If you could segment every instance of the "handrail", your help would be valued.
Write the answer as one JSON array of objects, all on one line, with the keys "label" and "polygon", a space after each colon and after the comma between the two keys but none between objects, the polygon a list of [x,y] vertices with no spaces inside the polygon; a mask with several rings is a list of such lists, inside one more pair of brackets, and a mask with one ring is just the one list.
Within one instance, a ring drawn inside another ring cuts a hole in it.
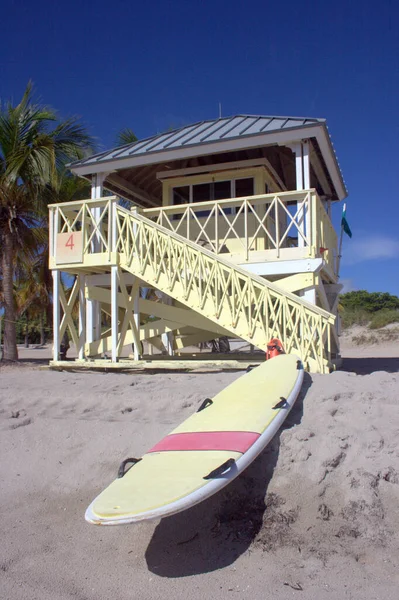
[{"label": "handrail", "polygon": [[100,197],[102,198],[79,200],[75,200],[66,202],[50,204],[48,206],[49,209],[53,209],[59,207],[69,207],[71,208],[76,206],[77,207],[82,205],[82,203],[87,204],[85,205],[100,207],[105,205],[109,201],[117,201],[117,197],[115,196]]},{"label": "handrail", "polygon": [[[220,256],[216,257],[220,264],[230,269],[231,268],[238,273],[246,277],[250,276],[251,279],[263,286],[267,286],[271,290],[305,306],[319,315],[331,319],[332,324],[335,320],[335,316],[323,309],[290,292],[281,289],[278,284],[252,273],[249,273],[246,269],[234,264]],[[170,239],[170,231],[166,228],[154,222],[143,215],[135,212],[132,213],[120,206],[117,206],[117,213],[125,213],[134,221],[139,221],[146,224],[152,228],[158,230]],[[198,245],[178,234],[174,234],[173,239],[190,248],[195,252],[199,252],[214,261],[214,254],[209,250],[203,247],[198,247]],[[119,226],[117,246],[117,250],[120,251],[121,236],[122,230]]]},{"label": "handrail", "polygon": [[336,318],[330,313],[291,293],[285,292],[276,284],[257,276],[185,238],[152,221],[141,214],[130,212],[117,206],[117,224],[118,229],[117,250],[121,266],[153,286],[227,329],[237,336],[265,350],[269,339],[274,336],[280,338],[286,351],[300,354],[303,361],[317,366],[318,372],[325,372],[331,360],[331,329]]},{"label": "handrail", "polygon": [[171,212],[171,213],[175,212],[179,213],[181,210],[189,207],[206,209],[215,204],[222,206],[227,205],[232,207],[239,206],[245,200],[251,201],[255,205],[264,203],[265,199],[272,199],[277,196],[282,198],[293,199],[292,196],[304,199],[309,192],[315,190],[295,190],[297,191],[292,191],[258,195],[235,198],[229,198],[217,200],[198,202],[194,204],[190,203],[175,205],[170,205],[144,209],[142,211],[144,215],[160,212],[158,211]]}]

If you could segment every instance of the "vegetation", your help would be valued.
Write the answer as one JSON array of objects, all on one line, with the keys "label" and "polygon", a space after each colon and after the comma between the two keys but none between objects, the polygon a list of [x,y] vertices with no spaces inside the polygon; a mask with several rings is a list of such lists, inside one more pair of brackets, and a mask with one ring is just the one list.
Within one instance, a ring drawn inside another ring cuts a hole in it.
[{"label": "vegetation", "polygon": [[369,329],[377,329],[385,326],[390,324],[399,322],[399,310],[384,310],[374,313],[369,324]]},{"label": "vegetation", "polygon": [[342,323],[344,328],[354,325],[368,325],[370,329],[377,329],[392,323],[399,322],[399,298],[386,292],[378,292],[370,293],[364,290],[345,293],[341,296],[340,301]]},{"label": "vegetation", "polygon": [[116,144],[117,146],[121,146],[133,143],[137,141],[138,139],[134,132],[129,128],[125,128],[118,133],[116,140]]},{"label": "vegetation", "polygon": [[341,295],[340,300],[341,305],[346,309],[353,310],[364,311],[368,313],[373,313],[385,309],[394,309],[399,310],[399,297],[390,294],[386,292],[375,292],[371,293],[364,290],[360,290],[358,291],[354,291]]},{"label": "vegetation", "polygon": [[65,175],[65,163],[80,158],[93,148],[93,141],[85,130],[74,117],[61,122],[54,111],[33,100],[32,84],[28,84],[20,103],[15,106],[10,102],[0,104],[0,299],[4,313],[4,360],[14,360],[18,358],[16,342],[16,321],[19,314],[37,311],[37,305],[47,310],[51,302],[50,284],[51,280],[47,265],[48,238],[47,215],[47,203],[61,200],[60,192],[71,200],[71,191],[74,187],[73,177]]}]

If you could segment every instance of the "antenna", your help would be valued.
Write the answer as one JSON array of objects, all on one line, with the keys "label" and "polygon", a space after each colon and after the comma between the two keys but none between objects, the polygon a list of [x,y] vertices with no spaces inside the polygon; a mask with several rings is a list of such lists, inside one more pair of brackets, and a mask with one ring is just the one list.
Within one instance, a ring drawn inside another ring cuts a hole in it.
[{"label": "antenna", "polygon": [[220,101],[219,104],[219,118],[222,118],[222,105]]}]

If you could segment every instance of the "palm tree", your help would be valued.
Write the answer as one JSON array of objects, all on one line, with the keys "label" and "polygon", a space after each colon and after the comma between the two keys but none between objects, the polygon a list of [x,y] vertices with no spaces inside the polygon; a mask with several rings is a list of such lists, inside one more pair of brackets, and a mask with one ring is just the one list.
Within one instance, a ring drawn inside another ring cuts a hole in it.
[{"label": "palm tree", "polygon": [[45,242],[41,225],[44,202],[41,193],[46,185],[50,185],[56,180],[58,171],[69,161],[81,157],[82,153],[93,147],[93,140],[74,117],[59,123],[57,116],[53,110],[33,102],[32,85],[29,83],[19,104],[15,106],[9,102],[5,104],[0,103],[0,263],[4,316],[4,348],[3,359],[14,360],[18,358],[16,342],[15,317],[14,279],[17,254],[19,258],[27,257],[33,260],[35,252],[39,252]]},{"label": "palm tree", "polygon": [[128,128],[123,128],[117,135],[116,140],[116,144],[117,146],[121,146],[133,143],[137,141],[138,139],[132,129]]}]

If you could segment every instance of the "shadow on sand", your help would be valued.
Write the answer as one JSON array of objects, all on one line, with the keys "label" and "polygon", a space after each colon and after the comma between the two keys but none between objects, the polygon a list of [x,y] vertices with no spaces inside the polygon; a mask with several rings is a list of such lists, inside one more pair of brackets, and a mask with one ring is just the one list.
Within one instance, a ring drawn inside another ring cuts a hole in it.
[{"label": "shadow on sand", "polygon": [[372,357],[366,357],[364,358],[344,358],[342,366],[340,370],[351,372],[353,372],[359,375],[363,375],[370,374],[377,371],[385,371],[391,373],[399,372],[399,357],[380,357],[376,358]]},{"label": "shadow on sand", "polygon": [[162,520],[156,528],[146,552],[146,559],[149,570],[161,577],[182,577],[214,571],[232,564],[241,555],[247,550],[261,529],[265,512],[273,504],[273,498],[265,498],[279,456],[281,432],[300,424],[303,413],[303,401],[312,383],[311,377],[305,372],[303,387],[294,406],[281,429],[257,459],[235,480],[219,493],[198,505],[186,511]]}]

